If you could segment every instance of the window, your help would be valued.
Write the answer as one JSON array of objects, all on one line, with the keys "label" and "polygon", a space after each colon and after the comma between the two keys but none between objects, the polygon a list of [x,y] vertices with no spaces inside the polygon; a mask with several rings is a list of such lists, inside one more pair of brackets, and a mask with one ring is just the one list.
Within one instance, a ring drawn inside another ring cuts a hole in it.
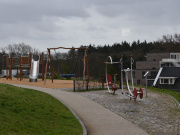
[{"label": "window", "polygon": [[140,85],[140,80],[137,80],[137,85]]},{"label": "window", "polygon": [[176,59],[176,55],[171,55],[171,59]]},{"label": "window", "polygon": [[145,71],[142,71],[142,78],[146,78],[144,77]]},{"label": "window", "polygon": [[132,74],[133,74],[133,78],[135,78],[135,71],[133,71]]},{"label": "window", "polygon": [[173,82],[171,78],[170,80],[170,84],[174,83]]},{"label": "window", "polygon": [[164,80],[162,79],[159,80],[161,81],[160,84],[163,84],[164,82]]},{"label": "window", "polygon": [[168,84],[168,79],[164,79],[164,84]]},{"label": "window", "polygon": [[156,61],[156,59],[153,59],[153,61]]},{"label": "window", "polygon": [[162,78],[160,80],[160,84],[174,84],[175,80],[175,78],[166,79]]}]

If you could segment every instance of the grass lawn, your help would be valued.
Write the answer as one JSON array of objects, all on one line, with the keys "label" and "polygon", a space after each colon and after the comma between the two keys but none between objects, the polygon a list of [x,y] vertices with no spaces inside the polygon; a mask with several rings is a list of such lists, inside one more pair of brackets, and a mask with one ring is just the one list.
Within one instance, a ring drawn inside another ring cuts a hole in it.
[{"label": "grass lawn", "polygon": [[[163,89],[152,87],[148,87],[147,89],[157,92],[158,92],[170,95],[173,96],[180,104],[180,92],[179,92],[172,90],[167,89]],[[144,88],[145,88],[145,87],[144,86]]]},{"label": "grass lawn", "polygon": [[0,84],[0,134],[14,134],[12,135],[27,134],[40,135],[44,134],[53,135],[78,135],[83,134],[83,130],[80,124],[73,114],[61,103],[58,100],[51,96],[45,93],[33,90],[22,88],[17,87],[5,84]]}]

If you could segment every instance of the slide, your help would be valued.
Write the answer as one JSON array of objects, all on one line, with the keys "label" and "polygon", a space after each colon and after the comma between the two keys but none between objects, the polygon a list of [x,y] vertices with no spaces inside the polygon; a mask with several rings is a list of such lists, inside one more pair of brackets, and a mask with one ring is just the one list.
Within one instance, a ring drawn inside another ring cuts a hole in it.
[{"label": "slide", "polygon": [[37,80],[39,72],[39,60],[35,61],[32,57],[31,64],[31,68],[29,78],[29,82],[37,82]]}]

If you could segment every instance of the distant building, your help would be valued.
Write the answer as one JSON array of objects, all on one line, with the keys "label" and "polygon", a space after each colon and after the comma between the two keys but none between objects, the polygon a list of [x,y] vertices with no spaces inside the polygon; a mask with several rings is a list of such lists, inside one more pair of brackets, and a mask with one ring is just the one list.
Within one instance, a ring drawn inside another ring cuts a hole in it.
[{"label": "distant building", "polygon": [[179,80],[180,76],[180,53],[170,53],[170,57],[167,59],[162,59],[160,62],[160,68],[153,83],[153,86],[164,88],[180,89],[180,81],[179,83],[180,79]]},{"label": "distant building", "polygon": [[153,83],[155,79],[160,68],[160,61],[162,61],[162,59],[167,59],[171,56],[170,55],[169,53],[147,53],[147,56],[144,57],[146,57],[146,61],[137,61],[136,64],[136,69],[133,70],[134,84],[139,85],[146,85],[146,81],[144,75],[148,70],[149,72],[147,82],[148,82],[148,86],[152,86]]},{"label": "distant building", "polygon": [[180,89],[180,67],[163,67],[161,71],[159,77],[158,75],[158,80],[155,85],[156,87],[163,88],[167,88],[171,89],[178,90]]},{"label": "distant building", "polygon": [[[28,77],[29,75],[29,70],[24,69],[22,70],[23,76]],[[17,74],[17,69],[12,69],[12,75],[14,78]],[[2,76],[6,77],[6,70],[2,70]],[[7,74],[9,74],[9,70],[7,70]],[[20,74],[20,70],[18,70],[19,75]]]}]

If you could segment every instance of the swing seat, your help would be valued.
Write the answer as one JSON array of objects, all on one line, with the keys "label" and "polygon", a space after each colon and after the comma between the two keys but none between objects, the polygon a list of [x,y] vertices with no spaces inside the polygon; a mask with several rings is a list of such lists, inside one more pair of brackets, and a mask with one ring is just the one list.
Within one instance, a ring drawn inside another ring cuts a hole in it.
[{"label": "swing seat", "polygon": [[112,83],[112,79],[111,75],[107,75],[107,81],[109,86],[111,86],[112,90],[117,90],[117,86],[114,87],[114,83]]}]

